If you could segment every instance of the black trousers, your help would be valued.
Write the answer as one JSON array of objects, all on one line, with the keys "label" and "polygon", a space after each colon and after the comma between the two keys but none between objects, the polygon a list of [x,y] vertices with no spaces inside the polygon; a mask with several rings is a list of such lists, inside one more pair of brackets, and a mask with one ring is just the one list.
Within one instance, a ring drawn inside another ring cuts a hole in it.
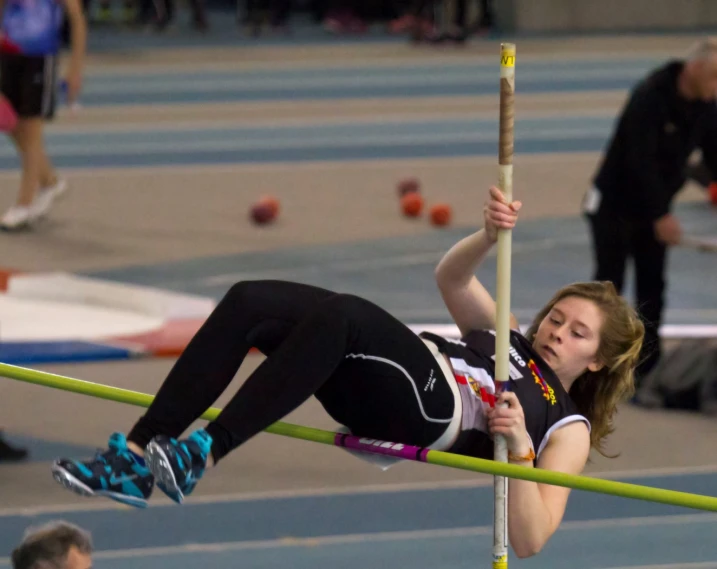
[{"label": "black trousers", "polygon": [[645,338],[640,362],[636,371],[637,380],[645,376],[657,363],[661,356],[659,330],[662,320],[666,287],[667,247],[656,239],[652,222],[640,219],[628,218],[602,206],[594,213],[586,215],[591,231],[595,267],[593,279],[609,281],[613,283],[619,292],[623,292],[625,275],[628,259],[632,260],[634,266],[636,307],[645,326]]},{"label": "black trousers", "polygon": [[[175,0],[152,0],[151,4],[154,9],[154,15],[155,23],[161,26],[167,25],[175,18]],[[206,20],[205,0],[189,0],[189,5],[191,9],[194,23],[201,23]]]},{"label": "black trousers", "polygon": [[301,284],[279,281],[252,281],[235,284],[226,294],[176,362],[147,412],[135,425],[127,438],[143,448],[154,436],[162,434],[177,438],[211,405],[229,385],[250,349],[256,347],[267,356],[241,387],[216,420],[208,425],[207,430],[213,439],[212,453],[215,461],[288,414],[314,394],[331,417],[357,435],[419,446],[429,446],[443,434],[453,417],[455,403],[452,390],[430,350],[416,334],[387,312],[365,299]]}]

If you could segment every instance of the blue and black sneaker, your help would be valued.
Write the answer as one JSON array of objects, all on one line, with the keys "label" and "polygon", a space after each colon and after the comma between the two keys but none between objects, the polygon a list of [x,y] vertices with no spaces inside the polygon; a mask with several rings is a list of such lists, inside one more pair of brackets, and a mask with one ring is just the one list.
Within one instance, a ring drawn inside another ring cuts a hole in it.
[{"label": "blue and black sneaker", "polygon": [[53,477],[56,481],[77,494],[90,497],[104,496],[125,504],[145,508],[154,486],[154,478],[145,464],[128,449],[125,436],[120,433],[115,433],[110,436],[108,450],[98,452],[93,459],[83,462],[77,460],[61,458],[55,461],[52,466]]},{"label": "blue and black sneaker", "polygon": [[156,481],[156,485],[175,502],[181,504],[185,496],[189,495],[194,489],[199,479],[203,476],[212,443],[212,438],[205,430],[199,429],[191,434],[187,439],[179,440],[165,436],[156,436],[149,444],[145,450],[145,458],[148,466]]}]

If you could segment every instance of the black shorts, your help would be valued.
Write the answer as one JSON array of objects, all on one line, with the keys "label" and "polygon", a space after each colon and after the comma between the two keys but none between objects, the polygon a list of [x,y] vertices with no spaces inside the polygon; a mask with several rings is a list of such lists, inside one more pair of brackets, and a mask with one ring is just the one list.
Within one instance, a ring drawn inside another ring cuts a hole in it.
[{"label": "black shorts", "polygon": [[56,99],[57,56],[53,54],[40,56],[0,53],[0,91],[9,101],[20,118],[33,118],[40,117],[46,119],[54,118]]}]

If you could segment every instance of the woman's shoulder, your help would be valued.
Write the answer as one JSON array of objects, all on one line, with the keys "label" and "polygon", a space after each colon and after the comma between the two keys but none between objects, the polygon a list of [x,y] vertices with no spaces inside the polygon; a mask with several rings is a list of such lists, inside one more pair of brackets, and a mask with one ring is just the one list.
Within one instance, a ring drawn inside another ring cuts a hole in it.
[{"label": "woman's shoulder", "polygon": [[590,436],[591,429],[588,420],[581,416],[571,416],[569,421],[556,424],[549,431],[540,446],[539,455],[542,455],[545,450],[550,449],[550,454],[555,455],[570,455],[574,453],[580,454],[580,450],[589,453],[591,443]]}]

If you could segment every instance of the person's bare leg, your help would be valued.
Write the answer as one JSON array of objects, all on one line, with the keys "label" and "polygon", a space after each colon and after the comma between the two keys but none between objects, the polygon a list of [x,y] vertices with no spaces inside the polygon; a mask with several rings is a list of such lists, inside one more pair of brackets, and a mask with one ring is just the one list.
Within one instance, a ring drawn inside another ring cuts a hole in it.
[{"label": "person's bare leg", "polygon": [[48,156],[45,147],[44,140],[43,138],[42,143],[41,165],[40,170],[40,188],[42,189],[51,187],[56,185],[59,179],[53,165]]},{"label": "person's bare leg", "polygon": [[37,146],[39,169],[39,189],[35,197],[32,207],[32,216],[33,220],[38,220],[43,218],[48,215],[54,201],[66,191],[66,182],[59,178],[45,149],[44,132],[41,132]]},{"label": "person's bare leg", "polygon": [[127,444],[128,449],[134,453],[140,456],[144,456],[144,450],[140,446],[135,443],[131,441],[128,441]]},{"label": "person's bare leg", "polygon": [[44,149],[43,142],[43,119],[39,117],[20,118],[16,129],[12,135],[17,144],[21,159],[22,167],[22,174],[19,193],[17,199],[17,205],[27,207],[31,205],[40,187],[43,164]]},{"label": "person's bare leg", "polygon": [[[43,139],[40,173],[39,181],[41,189],[53,186],[58,183],[58,177],[50,160],[45,149],[44,141]],[[19,153],[22,154],[22,133],[20,129],[16,128],[13,132],[9,133],[9,135]]]}]

